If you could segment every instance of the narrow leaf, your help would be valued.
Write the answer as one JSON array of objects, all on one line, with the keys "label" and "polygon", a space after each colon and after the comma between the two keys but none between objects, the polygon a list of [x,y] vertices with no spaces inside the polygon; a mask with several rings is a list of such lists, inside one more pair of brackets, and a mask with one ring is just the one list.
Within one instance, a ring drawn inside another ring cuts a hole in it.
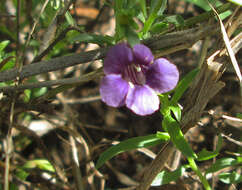
[{"label": "narrow leaf", "polygon": [[163,124],[168,133],[169,133],[171,140],[174,144],[186,157],[197,158],[196,154],[193,151],[191,147],[186,140],[180,128],[179,123],[169,115],[168,115],[164,117],[163,122],[164,120]]},{"label": "narrow leaf", "polygon": [[206,170],[206,174],[215,172],[227,167],[233,166],[239,163],[238,162],[236,159],[232,158],[222,158],[218,160],[213,164],[212,163],[211,167]]},{"label": "narrow leaf", "polygon": [[97,169],[101,167],[104,163],[112,158],[116,155],[118,154],[126,151],[135,149],[140,148],[152,146],[159,144],[167,140],[167,136],[165,137],[164,135],[164,140],[160,137],[162,136],[157,136],[156,134],[152,134],[152,135],[137,137],[131,138],[109,148],[104,152],[101,154],[97,162],[96,167]]},{"label": "narrow leaf", "polygon": [[10,42],[9,40],[5,40],[5,41],[0,42],[0,52],[4,50]]},{"label": "narrow leaf", "polygon": [[222,137],[220,134],[218,137],[217,147],[216,145],[216,150],[212,152],[213,151],[209,151],[205,149],[204,149],[196,155],[198,155],[198,156],[197,160],[200,161],[208,160],[213,158],[217,156],[218,155],[222,145],[223,139],[222,141]]},{"label": "narrow leaf", "polygon": [[159,173],[153,181],[151,185],[152,186],[159,186],[170,183],[171,181],[175,181],[184,174],[184,173],[186,169],[184,166],[179,167],[181,168],[176,169],[176,170],[171,172],[163,171]]},{"label": "narrow leaf", "polygon": [[241,183],[242,181],[242,175],[239,174],[234,171],[231,173],[223,173],[219,174],[219,177],[220,181],[224,182],[222,183],[230,184],[234,184]]},{"label": "narrow leaf", "polygon": [[195,69],[190,72],[180,81],[175,89],[175,92],[173,96],[172,97],[171,102],[172,104],[176,104],[182,96],[193,80],[199,71],[199,69]]}]

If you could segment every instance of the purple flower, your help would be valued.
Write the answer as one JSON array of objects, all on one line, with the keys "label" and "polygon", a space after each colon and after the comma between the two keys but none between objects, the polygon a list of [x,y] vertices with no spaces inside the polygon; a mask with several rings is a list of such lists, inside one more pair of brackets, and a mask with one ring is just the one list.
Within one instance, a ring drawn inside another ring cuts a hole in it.
[{"label": "purple flower", "polygon": [[104,61],[104,72],[106,76],[101,81],[100,93],[103,101],[108,105],[114,107],[119,107],[125,105],[135,113],[139,115],[147,115],[152,113],[159,109],[159,99],[156,93],[164,93],[173,89],[176,85],[179,79],[179,73],[176,66],[164,58],[160,58],[155,60],[149,48],[141,44],[135,45],[132,49],[126,44],[122,43],[116,45],[110,49]]}]

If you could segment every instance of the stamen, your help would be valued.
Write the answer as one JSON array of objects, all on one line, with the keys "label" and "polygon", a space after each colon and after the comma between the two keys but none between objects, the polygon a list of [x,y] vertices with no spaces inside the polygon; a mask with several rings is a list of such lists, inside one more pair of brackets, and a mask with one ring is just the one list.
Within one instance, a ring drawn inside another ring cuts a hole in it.
[{"label": "stamen", "polygon": [[130,82],[134,84],[142,85],[146,83],[145,75],[142,68],[141,67],[134,64],[130,64],[132,65],[128,65],[124,71],[123,76],[123,78],[129,82]]}]

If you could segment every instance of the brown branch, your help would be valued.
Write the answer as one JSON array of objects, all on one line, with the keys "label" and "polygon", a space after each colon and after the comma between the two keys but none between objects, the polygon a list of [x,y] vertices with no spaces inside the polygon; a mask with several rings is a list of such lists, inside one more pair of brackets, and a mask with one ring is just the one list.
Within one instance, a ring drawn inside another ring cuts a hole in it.
[{"label": "brown branch", "polygon": [[0,92],[8,92],[19,91],[27,89],[31,89],[45,87],[50,87],[62,85],[79,85],[86,82],[96,79],[97,79],[104,75],[102,68],[84,75],[80,77],[67,78],[63,79],[46,81],[40,82],[36,82],[24,84],[21,84],[17,86],[8,86],[0,87]]},{"label": "brown branch", "polygon": [[[31,76],[49,72],[59,70],[76,65],[82,63],[84,63],[92,61],[99,59],[101,59],[105,56],[107,49],[101,49],[97,50],[94,50],[77,54],[55,58],[52,59],[47,61],[41,61],[37,63],[32,64],[23,66],[22,71],[19,75],[19,76],[22,80],[23,78]],[[16,78],[17,74],[17,69],[12,69],[6,71],[0,72],[0,82],[9,81],[9,80],[13,80]]]},{"label": "brown branch", "polygon": [[[21,79],[35,75],[63,69],[69,67],[77,65],[104,58],[107,52],[108,48],[102,48],[100,49],[94,50],[77,54],[55,58],[47,61],[41,61],[36,63],[23,66],[22,71],[18,74],[18,70],[14,68],[10,70],[0,72],[0,82],[6,82],[4,81],[14,80],[17,76]],[[199,40],[209,35],[211,35],[217,32],[219,28],[215,25],[210,25],[212,26],[208,26],[198,27],[178,32],[171,33],[164,35],[151,38],[142,42],[149,47],[154,51],[172,47],[173,46],[178,46],[185,45],[184,49],[187,48],[187,44],[192,45]]]}]

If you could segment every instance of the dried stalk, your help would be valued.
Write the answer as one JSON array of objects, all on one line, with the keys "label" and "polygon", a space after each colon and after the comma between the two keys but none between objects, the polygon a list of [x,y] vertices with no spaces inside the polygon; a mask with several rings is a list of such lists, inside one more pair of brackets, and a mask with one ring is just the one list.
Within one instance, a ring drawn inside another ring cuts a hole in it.
[{"label": "dried stalk", "polygon": [[[223,82],[219,81],[220,78],[225,69],[224,66],[228,60],[227,56],[220,57],[219,54],[222,50],[214,53],[207,61],[202,67],[198,75],[192,84],[185,97],[183,113],[183,117],[181,123],[181,128],[184,134],[197,123],[210,99],[214,97],[225,85]],[[145,190],[149,189],[150,185],[159,172],[164,169],[164,164],[168,161],[174,147],[171,143],[167,143],[162,149],[157,156],[155,160],[151,164],[146,171],[142,181],[136,190]],[[241,48],[241,44],[238,49],[236,43],[232,46],[234,53]]]}]

